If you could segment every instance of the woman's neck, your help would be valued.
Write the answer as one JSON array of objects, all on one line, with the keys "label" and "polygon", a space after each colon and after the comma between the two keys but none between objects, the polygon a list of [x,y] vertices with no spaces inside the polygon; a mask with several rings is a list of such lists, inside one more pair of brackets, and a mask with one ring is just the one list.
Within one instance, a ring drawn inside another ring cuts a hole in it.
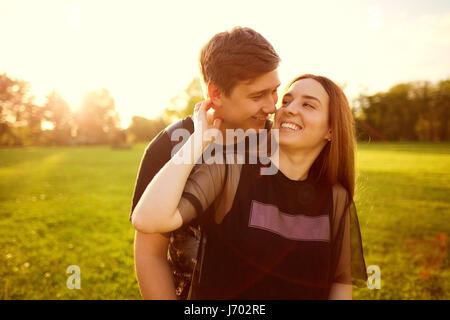
[{"label": "woman's neck", "polygon": [[276,157],[271,157],[276,164],[280,171],[287,177],[292,180],[306,180],[308,177],[309,171],[312,165],[320,152],[318,154],[317,150],[304,150],[297,150],[293,153],[292,150],[285,150],[285,148],[280,148],[277,150],[278,154],[278,163],[276,163]]}]

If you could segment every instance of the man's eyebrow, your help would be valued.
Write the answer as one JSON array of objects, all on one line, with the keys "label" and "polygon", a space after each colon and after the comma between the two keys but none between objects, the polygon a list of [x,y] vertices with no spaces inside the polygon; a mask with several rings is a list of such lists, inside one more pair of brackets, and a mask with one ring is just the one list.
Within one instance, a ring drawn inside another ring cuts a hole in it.
[{"label": "man's eyebrow", "polygon": [[[274,90],[271,88],[267,88],[269,89],[260,90],[262,91],[253,92],[247,95],[250,96],[255,96],[264,94],[269,91],[270,91]],[[281,85],[279,84],[277,84],[276,89]]]}]

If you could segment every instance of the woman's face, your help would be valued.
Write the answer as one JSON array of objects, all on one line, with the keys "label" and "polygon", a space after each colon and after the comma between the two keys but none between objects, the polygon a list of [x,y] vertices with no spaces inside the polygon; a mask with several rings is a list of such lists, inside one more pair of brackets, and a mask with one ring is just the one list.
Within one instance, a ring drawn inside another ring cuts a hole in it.
[{"label": "woman's face", "polygon": [[313,79],[308,78],[299,80],[292,84],[282,100],[282,106],[276,112],[273,128],[279,130],[279,142],[280,146],[297,149],[320,150],[324,147],[331,135],[328,122],[329,108],[329,97],[327,93],[320,83]]}]

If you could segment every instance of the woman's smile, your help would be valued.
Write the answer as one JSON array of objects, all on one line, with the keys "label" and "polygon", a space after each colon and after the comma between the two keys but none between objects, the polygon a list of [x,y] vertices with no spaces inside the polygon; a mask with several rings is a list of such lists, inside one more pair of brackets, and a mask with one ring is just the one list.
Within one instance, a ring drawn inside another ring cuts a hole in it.
[{"label": "woman's smile", "polygon": [[282,123],[281,121],[279,128],[280,132],[289,133],[300,133],[303,129],[304,128],[300,125],[296,123],[288,121],[283,121]]}]

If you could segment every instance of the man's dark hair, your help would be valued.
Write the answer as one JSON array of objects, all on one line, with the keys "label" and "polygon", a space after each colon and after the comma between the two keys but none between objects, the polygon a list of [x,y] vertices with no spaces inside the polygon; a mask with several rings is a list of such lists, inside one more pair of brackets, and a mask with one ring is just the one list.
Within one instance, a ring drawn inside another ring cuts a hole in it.
[{"label": "man's dark hair", "polygon": [[199,62],[200,72],[203,78],[205,85],[212,81],[225,95],[229,96],[233,88],[240,81],[251,80],[276,69],[279,65],[280,59],[278,55],[272,46],[262,35],[250,28],[239,27],[235,27],[229,31],[222,32],[217,34],[209,41],[204,46],[200,52]]}]

